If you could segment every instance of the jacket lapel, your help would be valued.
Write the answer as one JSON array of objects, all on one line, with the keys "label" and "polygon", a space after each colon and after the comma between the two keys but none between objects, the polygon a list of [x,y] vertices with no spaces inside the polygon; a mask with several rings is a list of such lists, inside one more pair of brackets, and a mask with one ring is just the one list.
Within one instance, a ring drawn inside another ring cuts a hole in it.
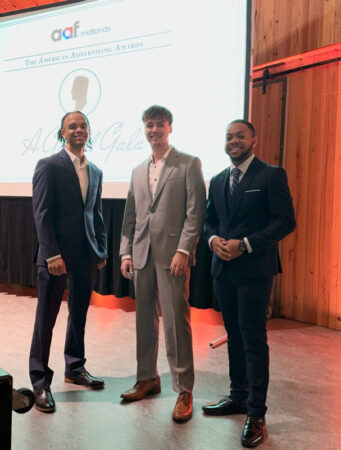
[{"label": "jacket lapel", "polygon": [[[173,170],[176,163],[177,159],[179,156],[176,151],[172,149],[169,154],[165,162],[164,166],[160,175],[160,177],[155,194],[152,204],[153,206],[157,200],[169,176]],[[149,185],[149,179],[148,181],[148,187]]]},{"label": "jacket lapel", "polygon": [[228,167],[225,172],[223,180],[223,191],[222,189],[223,195],[223,203],[222,201],[223,206],[223,210],[227,221],[230,213],[230,201],[231,197],[229,191],[230,193],[229,181],[230,171],[230,167]]},{"label": "jacket lapel", "polygon": [[86,199],[85,203],[87,203],[89,198],[91,197],[93,188],[94,188],[95,182],[95,170],[91,162],[89,160],[88,163],[88,174],[89,180],[87,192]]},{"label": "jacket lapel", "polygon": [[141,190],[144,191],[145,198],[149,198],[151,203],[152,201],[152,195],[150,190],[149,181],[149,165],[150,161],[148,158],[143,164],[141,168],[141,171],[137,174],[140,180],[141,180],[140,185]]}]

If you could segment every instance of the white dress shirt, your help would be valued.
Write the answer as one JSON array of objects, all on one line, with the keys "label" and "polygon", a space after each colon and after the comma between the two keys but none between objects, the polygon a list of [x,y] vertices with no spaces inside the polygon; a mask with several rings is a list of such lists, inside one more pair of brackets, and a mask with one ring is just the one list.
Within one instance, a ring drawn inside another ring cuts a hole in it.
[{"label": "white dress shirt", "polygon": [[85,155],[83,156],[82,160],[71,152],[65,148],[66,153],[68,154],[74,166],[79,182],[83,200],[84,204],[86,200],[86,199],[89,182],[88,167],[88,161]]},{"label": "white dress shirt", "polygon": [[[86,199],[89,182],[88,167],[88,161],[85,155],[84,155],[82,160],[71,152],[65,148],[66,153],[68,154],[74,166],[79,182],[83,200],[85,204]],[[61,257],[61,255],[59,254],[45,260],[48,262],[50,262]]]},{"label": "white dress shirt", "polygon": [[166,161],[172,147],[169,147],[165,154],[163,156],[159,161],[155,162],[152,154],[150,157],[149,160],[149,183],[150,191],[152,195],[153,200],[154,199],[161,173]]},{"label": "white dress shirt", "polygon": [[[234,168],[238,168],[240,170],[239,181],[240,182],[248,169],[255,155],[253,153],[252,155],[244,161],[238,166],[236,166],[232,163],[231,162],[230,173]],[[232,186],[232,176],[229,177],[230,187]]]}]

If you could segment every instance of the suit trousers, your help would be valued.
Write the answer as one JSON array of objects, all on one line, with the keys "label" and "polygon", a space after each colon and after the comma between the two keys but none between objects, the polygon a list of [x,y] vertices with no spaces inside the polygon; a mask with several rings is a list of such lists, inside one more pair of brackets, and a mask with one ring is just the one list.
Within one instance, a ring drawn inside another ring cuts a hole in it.
[{"label": "suit trousers", "polygon": [[267,342],[266,325],[266,313],[270,298],[272,282],[272,277],[241,280],[237,282],[229,282],[222,278],[214,279],[214,287],[220,306],[228,338],[229,371],[230,379],[230,398],[246,404],[248,415],[256,417],[263,417],[266,412],[266,399],[269,380],[269,350]]},{"label": "suit trousers", "polygon": [[70,374],[81,371],[84,367],[85,361],[84,337],[86,317],[92,291],[95,285],[97,269],[94,262],[89,259],[72,268],[67,268],[67,275],[54,276],[49,273],[47,267],[43,266],[38,267],[37,289],[38,293],[38,301],[29,362],[30,376],[33,387],[47,389],[51,386],[53,371],[48,365],[53,330],[61,304],[65,288],[68,287],[68,318],[64,352],[65,362],[65,374]]},{"label": "suit trousers", "polygon": [[155,378],[158,374],[157,363],[159,332],[159,306],[161,306],[167,357],[172,377],[173,389],[177,392],[192,391],[194,383],[194,375],[192,341],[192,336],[190,320],[190,310],[188,302],[188,293],[187,284],[190,268],[187,275],[176,277],[170,274],[170,270],[162,268],[154,259],[150,250],[144,269],[134,270],[134,278],[136,302],[136,327],[137,349],[137,380],[141,381]]}]

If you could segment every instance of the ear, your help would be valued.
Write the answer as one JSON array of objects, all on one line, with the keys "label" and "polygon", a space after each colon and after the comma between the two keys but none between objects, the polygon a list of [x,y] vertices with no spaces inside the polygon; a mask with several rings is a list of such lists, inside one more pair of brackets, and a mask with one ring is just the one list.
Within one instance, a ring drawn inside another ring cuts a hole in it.
[{"label": "ear", "polygon": [[168,133],[172,133],[173,129],[172,130],[172,125],[170,125],[170,132]]},{"label": "ear", "polygon": [[253,148],[257,146],[256,145],[258,144],[258,137],[256,136],[252,138],[252,146]]}]

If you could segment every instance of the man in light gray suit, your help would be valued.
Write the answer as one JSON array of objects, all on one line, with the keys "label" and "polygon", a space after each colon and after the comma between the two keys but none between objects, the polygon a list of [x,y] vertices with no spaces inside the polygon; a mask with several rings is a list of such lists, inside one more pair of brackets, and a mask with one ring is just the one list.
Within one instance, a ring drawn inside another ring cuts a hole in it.
[{"label": "man in light gray suit", "polygon": [[142,117],[145,127],[145,133],[152,149],[151,157],[134,169],[128,194],[123,224],[120,254],[122,259],[121,270],[124,277],[134,277],[136,300],[137,364],[137,381],[133,388],[120,395],[124,400],[133,401],[140,400],[150,393],[159,393],[161,389],[157,368],[159,324],[158,310],[161,305],[165,335],[166,351],[173,382],[173,389],[179,394],[172,416],[175,421],[186,421],[192,417],[192,392],[194,381],[192,342],[188,296],[188,284],[193,252],[201,231],[204,217],[206,192],[199,158],[180,152],[168,144],[168,137],[172,130],[172,114],[166,108],[155,105],[146,110]]}]

